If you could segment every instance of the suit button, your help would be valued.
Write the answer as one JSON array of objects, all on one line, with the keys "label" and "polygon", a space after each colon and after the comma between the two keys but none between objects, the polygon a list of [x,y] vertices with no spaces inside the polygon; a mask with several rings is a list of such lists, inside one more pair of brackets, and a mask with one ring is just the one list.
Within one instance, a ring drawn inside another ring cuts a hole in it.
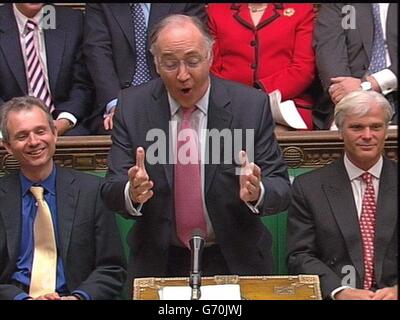
[{"label": "suit button", "polygon": [[256,41],[254,40],[253,39],[250,43],[250,45],[254,47],[255,45],[256,47]]},{"label": "suit button", "polygon": [[256,69],[257,65],[258,64],[254,63],[252,65],[251,63],[251,68],[254,69]]},{"label": "suit button", "polygon": [[131,82],[125,81],[127,82],[124,82],[122,87],[125,88],[129,88],[131,86]]}]

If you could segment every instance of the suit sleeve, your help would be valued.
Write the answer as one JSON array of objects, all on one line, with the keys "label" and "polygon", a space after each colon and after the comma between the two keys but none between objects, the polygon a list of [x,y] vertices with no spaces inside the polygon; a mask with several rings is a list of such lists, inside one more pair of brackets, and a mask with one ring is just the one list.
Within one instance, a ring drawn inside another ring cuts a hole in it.
[{"label": "suit sleeve", "polygon": [[195,16],[199,18],[201,21],[206,22],[207,18],[207,15],[205,10],[205,6],[204,4],[196,3],[186,3],[185,5],[184,14],[191,16]]},{"label": "suit sleeve", "polygon": [[[295,35],[293,39],[294,43],[288,43],[288,46],[293,47],[293,52],[291,61],[286,67],[278,69],[279,71],[258,80],[256,84],[267,92],[270,92],[276,89],[280,90],[282,94],[282,100],[288,100],[299,96],[309,87],[314,79],[315,73],[315,57],[312,45],[314,25],[314,19],[315,17],[312,5],[302,6],[304,11],[297,23],[289,27],[295,28]],[[288,40],[281,40],[284,41],[292,41],[292,39]],[[268,38],[264,40],[268,42]]]},{"label": "suit sleeve", "polygon": [[99,190],[101,182],[99,181],[98,186],[93,186],[97,193],[95,208],[94,223],[95,235],[95,264],[94,269],[88,277],[75,290],[81,290],[88,293],[94,300],[112,299],[116,297],[121,293],[123,284],[126,278],[126,263],[122,247],[120,235],[116,223],[114,214],[106,208],[101,198]]},{"label": "suit sleeve", "polygon": [[104,108],[104,112],[107,103],[116,98],[120,89],[119,80],[114,66],[113,53],[111,41],[111,37],[103,11],[103,4],[87,3],[86,8],[84,28],[84,41],[83,50],[87,65],[96,89],[97,99],[99,103],[99,108]]},{"label": "suit sleeve", "polygon": [[112,138],[112,144],[110,152],[108,156],[108,168],[105,182],[103,184],[101,191],[103,199],[108,208],[123,214],[126,218],[133,218],[126,209],[125,205],[124,190],[125,186],[128,181],[128,177],[127,173],[130,168],[135,165],[135,149],[130,140],[125,119],[132,119],[128,116],[124,116],[125,108],[121,107],[125,102],[125,94],[126,90],[122,90],[118,97],[118,103],[114,117],[114,124]]},{"label": "suit sleeve", "polygon": [[286,210],[290,202],[290,194],[291,196],[290,184],[287,171],[287,167],[284,161],[281,150],[274,135],[274,127],[271,112],[268,101],[268,96],[265,96],[264,104],[262,108],[262,112],[259,124],[255,133],[255,138],[254,147],[255,145],[254,156],[255,162],[260,168],[262,172],[262,181],[265,191],[263,202],[259,210],[262,215],[267,215],[277,213]]},{"label": "suit sleeve", "polygon": [[81,120],[90,114],[92,106],[93,91],[92,84],[88,71],[84,62],[82,51],[83,33],[83,17],[81,12],[73,11],[74,14],[68,22],[71,23],[77,28],[76,30],[79,39],[77,49],[74,53],[72,64],[72,70],[70,70],[72,77],[70,81],[70,87],[68,97],[65,101],[61,102],[56,105],[56,110],[60,112],[71,112],[78,120]]},{"label": "suit sleeve", "polygon": [[319,74],[324,90],[327,90],[330,85],[330,80],[332,77],[343,76],[352,76],[349,66],[349,62],[346,41],[346,31],[342,26],[342,16],[341,9],[343,5],[339,3],[327,3],[321,5],[319,9],[318,16],[315,28],[314,39],[314,45],[316,53],[316,61]]},{"label": "suit sleeve", "polygon": [[334,271],[329,268],[324,262],[318,259],[319,253],[316,238],[316,227],[311,207],[308,202],[312,201],[312,194],[306,194],[304,184],[301,177],[294,179],[292,201],[288,211],[287,247],[288,253],[288,266],[289,274],[312,274],[319,275],[323,297],[327,298],[332,291],[342,285],[341,280]]}]

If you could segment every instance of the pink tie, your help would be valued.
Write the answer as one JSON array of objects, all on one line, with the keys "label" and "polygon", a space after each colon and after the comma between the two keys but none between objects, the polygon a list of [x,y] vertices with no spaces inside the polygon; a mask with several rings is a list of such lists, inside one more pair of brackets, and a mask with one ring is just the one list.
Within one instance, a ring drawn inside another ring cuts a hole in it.
[{"label": "pink tie", "polygon": [[362,176],[362,178],[366,184],[366,188],[362,202],[362,210],[360,220],[360,226],[362,238],[363,246],[363,252],[364,266],[365,272],[364,279],[363,288],[367,290],[371,289],[373,284],[374,274],[374,249],[375,227],[376,206],[375,199],[375,193],[374,188],[372,182],[372,175],[366,171]]},{"label": "pink tie", "polygon": [[34,31],[37,27],[36,23],[30,20],[28,20],[26,24],[27,28],[27,33],[25,38],[25,42],[27,65],[27,73],[28,83],[30,88],[32,92],[34,97],[41,99],[44,103],[49,109],[50,113],[54,111],[54,106],[51,95],[46,83],[42,66],[39,57],[38,50],[35,44],[34,37]]},{"label": "pink tie", "polygon": [[[195,106],[189,109],[185,108],[181,108],[183,115],[180,129],[177,136],[177,162],[175,165],[175,214],[177,233],[178,238],[185,246],[189,247],[189,241],[192,235],[193,229],[200,229],[206,235],[206,225],[201,194],[200,162],[198,148],[198,139],[196,131],[191,128],[190,118],[192,113],[196,110]],[[185,141],[181,141],[180,135],[187,138]]]}]

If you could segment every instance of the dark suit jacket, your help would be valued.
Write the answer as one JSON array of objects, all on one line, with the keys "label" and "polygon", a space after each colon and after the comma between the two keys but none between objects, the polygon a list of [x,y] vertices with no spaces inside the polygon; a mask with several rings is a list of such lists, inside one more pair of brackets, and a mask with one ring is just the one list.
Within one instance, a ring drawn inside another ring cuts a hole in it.
[{"label": "dark suit jacket", "polygon": [[[361,237],[357,213],[350,182],[342,158],[324,167],[297,177],[293,184],[293,197],[288,216],[288,266],[290,274],[314,274],[319,275],[323,297],[327,297],[335,289],[342,286],[341,280],[349,273],[341,270],[345,266],[354,266],[356,273],[356,288],[362,288],[364,273]],[[396,285],[398,272],[397,263],[397,218],[398,214],[397,197],[397,163],[384,158],[380,181],[376,217],[375,264],[376,281],[378,288]]]},{"label": "dark suit jacket", "polygon": [[[57,178],[56,182],[59,243],[58,251],[62,258],[67,285],[69,291],[80,289],[90,294],[93,299],[114,299],[120,294],[126,274],[120,236],[114,218],[113,213],[106,209],[101,200],[99,190],[101,182],[101,178],[69,169],[57,167]],[[0,299],[12,299],[23,290],[9,284],[16,266],[21,238],[21,188],[18,174],[14,173],[0,179]]]},{"label": "dark suit jacket", "polygon": [[[93,115],[93,121],[98,121],[97,117],[105,112],[105,107],[109,102],[117,97],[119,91],[124,88],[128,88],[131,84],[136,66],[136,59],[135,38],[130,5],[129,3],[87,3],[86,8],[84,34],[84,53],[87,64],[95,85],[96,91],[97,108]],[[197,16],[203,20],[205,20],[204,4],[182,3],[152,3],[151,6],[148,27],[148,37],[152,27],[168,15],[178,13]],[[147,63],[153,78],[157,76],[153,61],[153,57],[147,47]],[[93,127],[102,126],[102,123],[95,123]]]},{"label": "dark suit jacket", "polygon": [[[279,147],[273,133],[274,127],[267,97],[264,93],[244,85],[212,77],[207,125],[208,129],[255,129],[254,146],[255,163],[262,169],[262,179],[265,189],[264,203],[260,210],[260,215],[269,215],[285,210],[290,201],[290,189],[287,172]],[[231,273],[245,275],[270,274],[272,270],[271,235],[257,215],[253,214],[243,201],[239,199],[239,177],[235,173],[236,166],[232,160],[232,164],[205,164],[205,201],[218,243]],[[136,147],[143,146],[146,150],[154,141],[146,141],[146,133],[153,128],[157,128],[168,134],[169,130],[170,110],[166,90],[161,79],[156,79],[143,86],[133,87],[121,91],[112,136],[113,142],[108,161],[109,168],[106,180],[102,187],[102,197],[108,207],[126,212],[124,201],[124,187],[128,180],[127,171],[134,163]],[[173,165],[153,164],[146,163],[146,169],[150,178],[154,183],[154,196],[142,208],[143,216],[137,218],[134,228],[129,235],[131,254],[128,275],[136,277],[145,276],[166,276],[168,250],[174,223],[173,178]],[[242,133],[242,149],[246,146],[245,133]],[[227,146],[224,140],[221,144],[221,156]]]},{"label": "dark suit jacket", "polygon": [[[323,88],[326,94],[330,84],[330,78],[341,76],[349,76],[357,78],[362,78],[368,70],[370,62],[372,49],[374,23],[373,25],[372,6],[368,3],[325,3],[320,6],[318,13],[314,36],[314,45],[316,52],[316,59],[319,76],[321,80]],[[398,7],[397,3],[391,3],[389,6],[386,24],[386,32],[388,49],[391,62],[390,70],[397,76],[398,74]],[[324,126],[332,120],[333,110],[333,105],[329,98],[325,102],[320,104],[315,112],[317,118],[321,120],[319,127]],[[342,21],[347,11],[343,15],[342,8],[346,5],[350,5],[354,7],[356,25],[355,29],[346,29],[342,28]]]},{"label": "dark suit jacket", "polygon": [[[82,13],[77,10],[56,6],[56,28],[44,30],[48,73],[51,94],[56,108],[55,116],[64,111],[73,114],[79,121],[89,114],[92,107],[92,90],[90,82],[90,77],[83,63],[81,55],[81,49],[83,33],[83,20]],[[27,81],[19,37],[19,32],[12,8],[12,4],[6,4],[0,7],[0,104],[14,97],[21,96],[28,94]]]}]

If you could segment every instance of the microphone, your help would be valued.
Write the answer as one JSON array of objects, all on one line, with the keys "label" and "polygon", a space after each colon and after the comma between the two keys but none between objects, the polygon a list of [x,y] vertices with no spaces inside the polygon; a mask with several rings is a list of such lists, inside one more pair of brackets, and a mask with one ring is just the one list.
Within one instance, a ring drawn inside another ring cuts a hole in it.
[{"label": "microphone", "polygon": [[204,246],[204,240],[203,233],[200,229],[195,229],[192,234],[192,238],[189,241],[190,248],[191,252],[191,266],[190,277],[189,282],[192,289],[191,292],[191,300],[199,300],[201,296],[200,285],[201,287],[201,257]]}]

